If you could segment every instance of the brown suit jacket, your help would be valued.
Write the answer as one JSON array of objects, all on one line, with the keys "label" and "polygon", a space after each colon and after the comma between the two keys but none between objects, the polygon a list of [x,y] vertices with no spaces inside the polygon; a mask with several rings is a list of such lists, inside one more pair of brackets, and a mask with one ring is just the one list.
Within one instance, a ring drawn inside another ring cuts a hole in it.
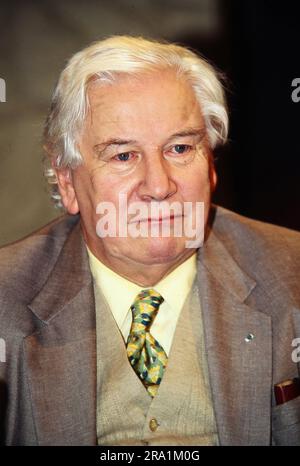
[{"label": "brown suit jacket", "polygon": [[[211,227],[207,239],[198,254],[198,276],[212,396],[220,445],[241,445],[300,444],[300,397],[275,407],[273,386],[280,381],[299,376],[299,365],[292,361],[292,340],[300,337],[300,233],[247,219],[224,209],[212,207]],[[78,216],[64,216],[33,235],[0,250],[0,336],[6,343],[6,362],[0,361],[0,434],[3,443],[9,445],[92,445],[96,443],[96,364],[95,309],[92,280]],[[251,332],[253,339],[247,342],[246,338]]]}]

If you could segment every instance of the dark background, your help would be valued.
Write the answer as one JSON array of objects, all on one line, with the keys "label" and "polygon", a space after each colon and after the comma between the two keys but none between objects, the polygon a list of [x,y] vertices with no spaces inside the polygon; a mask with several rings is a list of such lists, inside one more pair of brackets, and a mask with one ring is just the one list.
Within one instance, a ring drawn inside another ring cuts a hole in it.
[{"label": "dark background", "polygon": [[42,173],[42,152],[40,140],[43,123],[50,101],[50,96],[59,73],[68,57],[91,42],[113,34],[132,34],[175,41],[195,48],[225,73],[230,117],[230,130],[229,141],[226,147],[216,151],[219,183],[214,199],[217,203],[250,217],[300,230],[300,161],[299,138],[300,104],[292,101],[292,80],[300,76],[299,46],[300,42],[300,2],[290,0],[279,2],[263,0],[164,0],[66,1],[50,0],[30,1],[2,0],[0,7],[0,76],[7,81],[7,102],[0,105],[0,245],[19,238],[60,214],[51,205]]},{"label": "dark background", "polygon": [[222,2],[223,6],[228,3],[226,32],[228,48],[227,63],[217,56],[217,61],[231,79],[231,94],[229,94],[229,104],[231,111],[231,122],[230,141],[226,154],[220,160],[220,175],[226,171],[226,192],[220,189],[217,196],[219,202],[245,215],[300,230],[300,140],[300,104],[294,103],[291,98],[291,83],[294,78],[300,76],[300,57],[299,53],[300,35],[300,2],[292,1],[252,1],[242,1]]}]

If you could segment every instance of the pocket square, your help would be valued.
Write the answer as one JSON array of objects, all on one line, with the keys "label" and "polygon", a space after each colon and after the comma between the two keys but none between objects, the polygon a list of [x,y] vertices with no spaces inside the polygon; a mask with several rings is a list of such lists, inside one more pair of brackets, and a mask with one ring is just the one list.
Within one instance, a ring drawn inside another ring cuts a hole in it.
[{"label": "pocket square", "polygon": [[300,378],[296,378],[292,379],[289,379],[274,385],[274,391],[276,403],[278,405],[285,403],[295,398],[300,395]]}]

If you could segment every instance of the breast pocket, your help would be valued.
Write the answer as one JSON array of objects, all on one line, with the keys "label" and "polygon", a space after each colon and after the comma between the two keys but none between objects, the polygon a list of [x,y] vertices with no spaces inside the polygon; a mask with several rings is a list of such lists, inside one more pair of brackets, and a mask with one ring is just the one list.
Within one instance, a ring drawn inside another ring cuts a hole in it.
[{"label": "breast pocket", "polygon": [[300,396],[283,404],[276,406],[272,408],[272,430],[273,444],[278,445],[300,445]]}]

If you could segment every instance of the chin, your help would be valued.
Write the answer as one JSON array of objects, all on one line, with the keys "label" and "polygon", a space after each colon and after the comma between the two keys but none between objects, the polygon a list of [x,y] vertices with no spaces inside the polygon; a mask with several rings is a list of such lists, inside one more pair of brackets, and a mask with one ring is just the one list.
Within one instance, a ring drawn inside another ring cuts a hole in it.
[{"label": "chin", "polygon": [[175,261],[184,255],[187,251],[185,244],[185,239],[181,238],[154,238],[150,239],[148,238],[140,245],[135,250],[135,257],[138,250],[139,252],[138,256],[140,262],[147,264],[155,264],[162,263],[171,262]]}]

